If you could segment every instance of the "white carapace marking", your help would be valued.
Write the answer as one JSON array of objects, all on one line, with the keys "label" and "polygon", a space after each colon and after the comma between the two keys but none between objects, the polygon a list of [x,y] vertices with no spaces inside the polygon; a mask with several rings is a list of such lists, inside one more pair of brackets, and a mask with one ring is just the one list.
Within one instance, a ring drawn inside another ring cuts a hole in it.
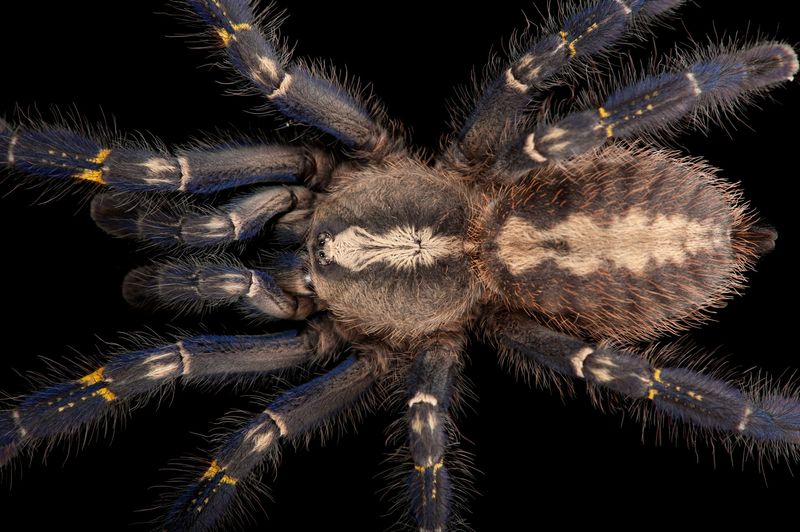
[{"label": "white carapace marking", "polygon": [[576,376],[582,378],[586,377],[584,375],[583,368],[584,362],[587,357],[594,352],[594,349],[590,347],[583,347],[574,354],[570,356],[569,360],[575,371]]},{"label": "white carapace marking", "polygon": [[437,260],[459,255],[463,253],[463,241],[457,237],[435,235],[433,229],[428,227],[397,226],[382,234],[376,234],[359,226],[351,226],[327,240],[323,246],[324,255],[339,265],[353,271],[360,271],[373,264],[384,263],[396,269],[411,270],[420,267],[432,266]]},{"label": "white carapace marking", "polygon": [[588,214],[574,214],[549,229],[538,229],[530,220],[510,215],[497,236],[498,256],[512,275],[518,275],[535,268],[548,260],[553,260],[558,268],[579,276],[584,276],[608,267],[624,268],[636,274],[642,274],[649,268],[667,264],[682,265],[691,257],[703,252],[730,249],[730,236],[723,226],[690,219],[679,214],[658,214],[653,216],[638,208],[633,208],[607,221],[601,221]]},{"label": "white carapace marking", "polygon": [[427,393],[419,392],[409,400],[408,405],[410,407],[417,403],[421,403],[420,402],[429,404],[435,407],[438,403],[437,397]]}]

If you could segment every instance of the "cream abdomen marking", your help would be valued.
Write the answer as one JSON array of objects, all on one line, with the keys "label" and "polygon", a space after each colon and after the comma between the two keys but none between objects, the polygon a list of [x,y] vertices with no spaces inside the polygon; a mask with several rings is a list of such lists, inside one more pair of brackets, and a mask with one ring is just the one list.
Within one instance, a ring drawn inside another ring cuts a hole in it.
[{"label": "cream abdomen marking", "polygon": [[580,277],[608,267],[624,268],[636,274],[642,274],[649,268],[669,264],[682,265],[691,257],[700,253],[730,249],[730,236],[724,226],[697,221],[678,214],[653,216],[638,208],[634,208],[601,224],[589,214],[575,214],[549,229],[538,229],[530,220],[510,215],[497,236],[498,256],[512,275],[519,275],[538,266],[548,260],[553,260],[557,267]]},{"label": "cream abdomen marking", "polygon": [[462,240],[456,237],[435,235],[430,227],[417,228],[410,226],[399,226],[379,235],[358,226],[351,226],[334,236],[325,243],[323,249],[327,257],[341,266],[354,271],[360,271],[373,264],[384,263],[396,269],[411,270],[418,267],[432,266],[437,260],[459,255],[463,253]]}]

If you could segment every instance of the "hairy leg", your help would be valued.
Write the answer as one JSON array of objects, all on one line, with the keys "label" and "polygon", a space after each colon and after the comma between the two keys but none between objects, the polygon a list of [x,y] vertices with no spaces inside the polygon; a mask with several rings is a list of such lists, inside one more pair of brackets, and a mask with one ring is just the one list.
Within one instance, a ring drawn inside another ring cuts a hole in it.
[{"label": "hairy leg", "polygon": [[524,134],[511,143],[507,151],[499,157],[490,171],[492,178],[503,181],[515,181],[535,169],[574,157],[596,148],[613,138],[628,138],[674,127],[692,113],[711,114],[722,109],[732,109],[736,103],[755,93],[792,79],[798,70],[798,59],[794,50],[786,44],[767,43],[725,53],[705,53],[706,58],[686,66],[684,70],[648,76],[637,83],[615,91],[596,109],[570,114],[554,123],[539,125],[533,132]]},{"label": "hairy leg", "polygon": [[800,443],[800,399],[773,393],[757,396],[745,393],[737,386],[695,370],[677,367],[656,367],[638,354],[602,345],[593,345],[576,338],[550,330],[522,317],[512,317],[494,326],[494,337],[500,348],[513,352],[562,375],[583,379],[590,383],[634,399],[651,401],[657,411],[670,417],[702,428],[726,433],[765,443]]},{"label": "hairy leg", "polygon": [[116,145],[64,127],[43,125],[13,128],[4,123],[0,127],[0,164],[17,171],[49,179],[96,183],[122,191],[176,191],[203,194],[259,182],[282,182],[302,185],[307,178],[324,185],[332,167],[330,159],[319,151],[302,147],[278,145],[259,145],[237,144],[180,149],[170,153],[143,146]]},{"label": "hairy leg", "polygon": [[288,58],[288,54],[278,43],[274,36],[274,27],[266,35],[261,30],[250,3],[246,0],[186,0],[191,8],[202,20],[220,44],[227,64],[231,67],[267,98],[272,106],[290,119],[312,126],[333,136],[365,157],[379,160],[394,146],[389,133],[365,107],[342,86],[317,74],[312,70]]},{"label": "hairy leg", "polygon": [[462,345],[461,341],[437,343],[419,352],[414,360],[408,379],[408,445],[414,468],[408,478],[408,494],[412,512],[420,532],[443,532],[447,527],[451,511],[451,484],[444,458],[447,445],[447,423],[454,378]]},{"label": "hairy leg", "polygon": [[78,433],[126,403],[136,400],[141,404],[167,384],[179,378],[186,380],[228,379],[267,373],[301,364],[317,356],[326,356],[336,343],[324,327],[316,328],[312,326],[299,331],[289,331],[277,334],[250,336],[203,336],[187,337],[173,344],[119,354],[87,375],[50,386],[23,398],[14,408],[0,412],[0,464],[5,463],[25,446],[43,439],[63,437]]},{"label": "hairy leg", "polygon": [[453,144],[448,149],[448,158],[457,164],[482,164],[495,155],[513,131],[530,101],[536,94],[558,82],[557,76],[578,65],[585,59],[601,54],[614,45],[629,32],[631,25],[640,25],[681,5],[684,0],[600,0],[567,16],[547,30],[523,50],[519,55],[499,76],[488,83]]},{"label": "hairy leg", "polygon": [[246,240],[258,235],[267,224],[282,215],[297,209],[303,210],[311,206],[314,200],[314,193],[304,187],[285,186],[265,188],[249,192],[218,208],[175,208],[166,201],[164,207],[153,209],[140,201],[140,196],[127,193],[109,193],[99,194],[93,198],[91,213],[96,224],[107,233],[118,237],[138,239],[164,246],[183,245],[194,247],[205,247],[222,245]]},{"label": "hairy leg", "polygon": [[158,265],[147,266],[133,270],[126,276],[123,287],[123,293],[127,301],[136,306],[151,306],[182,309],[201,309],[217,305],[232,304],[256,316],[297,320],[304,319],[316,309],[316,304],[311,298],[287,293],[270,273],[229,263],[189,262],[174,261]]},{"label": "hairy leg", "polygon": [[379,377],[385,362],[375,353],[366,352],[350,357],[329,372],[306,383],[286,391],[271,402],[267,409],[229,437],[217,452],[205,471],[181,493],[173,505],[167,519],[167,530],[205,530],[213,527],[226,516],[230,517],[230,507],[241,485],[252,478],[254,471],[271,453],[276,452],[279,438],[292,439],[306,437],[308,433],[338,414],[353,408]]}]

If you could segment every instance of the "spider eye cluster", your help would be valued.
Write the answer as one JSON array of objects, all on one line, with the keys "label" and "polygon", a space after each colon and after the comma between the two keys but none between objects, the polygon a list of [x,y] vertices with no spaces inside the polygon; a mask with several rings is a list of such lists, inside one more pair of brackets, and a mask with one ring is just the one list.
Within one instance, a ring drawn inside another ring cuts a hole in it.
[{"label": "spider eye cluster", "polygon": [[331,234],[327,232],[322,232],[317,236],[316,245],[315,256],[318,264],[322,266],[328,265],[333,262],[332,258],[328,256],[325,250],[325,245],[333,239]]}]

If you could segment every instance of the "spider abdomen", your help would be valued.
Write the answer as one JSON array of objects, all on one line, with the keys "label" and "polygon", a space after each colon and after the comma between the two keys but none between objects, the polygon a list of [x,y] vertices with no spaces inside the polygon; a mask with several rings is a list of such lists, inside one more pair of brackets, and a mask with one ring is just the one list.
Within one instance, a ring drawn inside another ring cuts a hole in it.
[{"label": "spider abdomen", "polygon": [[612,145],[597,153],[583,157],[559,169],[549,169],[503,192],[480,222],[478,232],[483,243],[479,266],[484,282],[512,306],[540,313],[565,328],[599,336],[631,339],[655,337],[658,333],[680,329],[688,322],[701,318],[706,310],[720,303],[731,290],[741,285],[741,273],[759,250],[770,245],[775,233],[755,230],[754,219],[740,200],[736,188],[715,178],[713,168],[660,151]]}]

